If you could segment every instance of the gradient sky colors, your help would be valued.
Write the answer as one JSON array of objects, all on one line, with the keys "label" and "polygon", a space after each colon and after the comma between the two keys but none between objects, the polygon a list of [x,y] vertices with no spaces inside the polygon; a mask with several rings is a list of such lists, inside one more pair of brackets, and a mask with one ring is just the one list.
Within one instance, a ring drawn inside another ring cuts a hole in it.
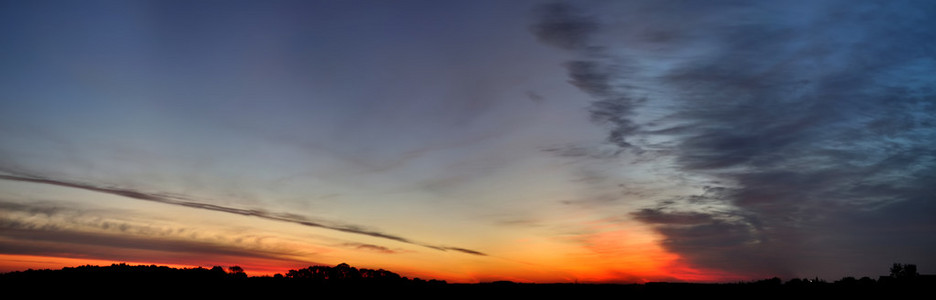
[{"label": "gradient sky colors", "polygon": [[384,268],[406,276],[461,281],[568,282],[729,281],[764,278],[878,276],[894,262],[917,264],[921,273],[934,273],[936,242],[936,4],[926,1],[1,1],[0,8],[0,271],[121,262],[184,266],[240,265],[251,275],[271,274],[315,264]]}]

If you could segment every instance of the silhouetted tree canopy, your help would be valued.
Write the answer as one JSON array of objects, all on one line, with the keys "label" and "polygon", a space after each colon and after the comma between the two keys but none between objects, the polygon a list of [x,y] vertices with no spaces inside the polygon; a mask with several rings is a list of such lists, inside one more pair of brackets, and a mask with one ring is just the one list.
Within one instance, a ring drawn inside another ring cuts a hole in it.
[{"label": "silhouetted tree canopy", "polygon": [[376,270],[368,269],[357,269],[345,263],[342,263],[334,267],[322,266],[312,266],[297,270],[290,270],[285,276],[285,278],[292,279],[310,280],[331,281],[357,281],[361,280],[368,281],[397,281],[406,280],[406,278],[389,271],[381,269]]},{"label": "silhouetted tree canopy", "polygon": [[235,265],[228,268],[230,274],[232,278],[237,279],[244,279],[248,278],[247,274],[244,271],[240,266]]},{"label": "silhouetted tree canopy", "polygon": [[894,264],[891,268],[892,276],[882,276],[878,282],[868,277],[846,277],[834,282],[827,282],[817,277],[808,279],[794,278],[785,283],[778,277],[747,282],[712,284],[684,283],[654,283],[623,285],[617,284],[533,284],[506,282],[471,284],[450,284],[437,280],[409,279],[387,270],[358,268],[343,263],[336,266],[315,266],[289,271],[285,275],[248,277],[244,269],[236,265],[227,268],[227,273],[223,267],[177,269],[164,266],[114,264],[110,266],[90,266],[69,267],[59,270],[30,270],[0,274],[0,288],[11,288],[33,291],[42,291],[54,286],[66,296],[71,292],[99,288],[107,290],[120,289],[126,292],[148,291],[175,292],[197,290],[209,297],[215,297],[217,293],[243,297],[246,293],[271,298],[271,294],[284,297],[308,295],[308,291],[345,293],[357,287],[369,287],[353,291],[396,292],[428,291],[438,296],[467,295],[481,296],[488,295],[571,297],[618,294],[624,298],[697,296],[702,294],[721,295],[776,295],[780,297],[806,295],[840,296],[844,294],[855,296],[877,295],[890,297],[896,294],[916,293],[931,288],[936,282],[934,276],[917,274],[917,266],[910,264]]},{"label": "silhouetted tree canopy", "polygon": [[908,264],[894,263],[890,269],[890,276],[894,278],[901,279],[908,279],[917,277],[919,275],[917,272],[917,268],[915,264]]}]

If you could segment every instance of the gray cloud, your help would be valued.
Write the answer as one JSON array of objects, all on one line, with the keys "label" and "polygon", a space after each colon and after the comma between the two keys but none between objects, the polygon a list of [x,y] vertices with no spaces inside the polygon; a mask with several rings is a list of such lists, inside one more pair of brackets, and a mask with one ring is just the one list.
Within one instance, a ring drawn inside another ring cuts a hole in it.
[{"label": "gray cloud", "polygon": [[487,256],[487,254],[480,252],[468,249],[453,247],[445,247],[442,249],[446,250],[449,250],[474,255],[483,256]]},{"label": "gray cloud", "polygon": [[343,224],[310,219],[306,217],[289,213],[279,213],[256,209],[242,209],[192,201],[181,196],[137,191],[129,189],[102,186],[58,180],[32,175],[0,175],[0,179],[6,180],[28,182],[61,186],[87,190],[122,196],[129,198],[156,202],[173,205],[228,213],[261,218],[270,220],[286,222],[312,227],[363,235],[421,246],[442,251],[451,250],[476,255],[485,256],[482,252],[453,247],[434,245],[411,240],[403,237],[366,229],[360,226],[349,224]]},{"label": "gray cloud", "polygon": [[48,216],[55,215],[63,211],[63,209],[59,207],[48,205],[27,205],[22,203],[8,202],[4,202],[0,201],[0,210],[7,211],[19,211],[27,213],[29,215],[37,215]]},{"label": "gray cloud", "polygon": [[529,29],[531,30],[541,42],[561,48],[572,50],[578,50],[588,48],[590,37],[601,27],[594,19],[584,15],[573,6],[563,3],[552,3],[537,7],[535,12],[537,15],[538,22]]},{"label": "gray cloud", "polygon": [[[646,154],[673,159],[672,178],[691,178],[708,189],[702,194],[661,200],[656,206],[631,213],[634,218],[656,227],[665,238],[664,246],[697,266],[754,275],[815,273],[817,265],[886,264],[903,252],[921,253],[936,249],[932,220],[917,214],[898,213],[896,207],[917,207],[931,213],[936,169],[936,91],[932,87],[936,82],[936,25],[929,16],[936,14],[936,5],[918,2],[885,3],[865,2],[734,3],[730,1],[680,5],[624,4],[604,8],[611,21],[588,32],[589,47],[603,47],[602,56],[581,47],[571,47],[581,58],[569,63],[571,83],[593,97],[592,118],[608,126],[608,141],[623,148],[656,149]],[[874,225],[901,231],[904,245],[884,246],[876,243],[881,237],[863,235],[870,226],[856,221],[867,217],[879,221]],[[659,103],[670,105],[666,115],[647,122],[636,121],[639,107]],[[634,60],[652,61],[667,67],[653,70],[615,67]],[[640,83],[661,92],[647,96],[624,87]],[[864,247],[866,256],[832,240],[848,240],[849,247]],[[936,264],[931,257],[916,254],[910,258]],[[594,32],[615,32],[615,36],[595,36]],[[651,139],[668,141],[652,145],[644,142]],[[912,228],[894,225],[903,222]]]},{"label": "gray cloud", "polygon": [[355,249],[376,252],[381,253],[394,254],[398,252],[386,247],[376,245],[359,243],[344,243],[343,246]]},{"label": "gray cloud", "polygon": [[663,224],[686,225],[703,224],[713,222],[713,216],[704,213],[692,212],[667,212],[656,209],[643,209],[632,214],[638,220],[648,223],[655,224]]},{"label": "gray cloud", "polygon": [[609,124],[611,134],[608,137],[608,141],[621,147],[630,147],[635,146],[626,139],[640,128],[631,118],[634,109],[641,99],[622,92],[628,87],[619,84],[625,76],[623,60],[610,60],[606,50],[592,45],[592,40],[602,27],[595,17],[587,16],[574,6],[563,3],[554,3],[536,7],[537,21],[531,28],[531,32],[541,41],[550,45],[576,51],[582,58],[565,63],[570,83],[596,99],[592,104],[591,113],[592,121],[601,124]]},{"label": "gray cloud", "polygon": [[[145,253],[160,253],[159,257],[169,256],[203,262],[206,258],[227,257],[255,258],[284,261],[299,254],[295,251],[261,244],[262,237],[248,236],[213,236],[184,227],[156,226],[118,219],[100,217],[102,213],[118,214],[123,213],[118,211],[94,211],[47,202],[23,203],[0,201],[0,245],[0,253],[11,254],[42,255],[68,257],[87,257],[103,259],[139,261],[150,261],[154,257]],[[218,242],[226,240],[233,243]]]},{"label": "gray cloud", "polygon": [[[284,255],[291,254],[285,252],[248,248],[225,246],[206,242],[165,238],[156,238],[149,236],[134,236],[75,231],[62,228],[58,230],[51,230],[47,228],[31,228],[27,225],[19,224],[3,223],[4,232],[3,239],[16,241],[1,248],[3,253],[14,254],[63,256],[80,255],[88,255],[99,258],[125,260],[131,259],[146,260],[144,256],[130,257],[114,257],[124,255],[129,255],[128,250],[168,252],[178,255],[187,255],[194,259],[221,255],[282,260]],[[106,249],[121,249],[125,250],[114,252]]]}]

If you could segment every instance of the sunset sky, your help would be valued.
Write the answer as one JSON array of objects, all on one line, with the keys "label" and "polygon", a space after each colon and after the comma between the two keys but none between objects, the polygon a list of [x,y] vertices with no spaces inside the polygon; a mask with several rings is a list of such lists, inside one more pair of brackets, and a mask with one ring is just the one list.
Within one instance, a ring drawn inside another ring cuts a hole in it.
[{"label": "sunset sky", "polygon": [[936,1],[431,1],[112,1],[0,1],[0,272],[119,262],[187,267],[240,265],[250,275],[270,275],[308,266],[347,263],[358,268],[387,269],[405,276],[461,282],[632,282],[665,281],[719,282],[768,278],[885,276],[891,263],[917,263],[920,273],[936,273],[936,38]]}]

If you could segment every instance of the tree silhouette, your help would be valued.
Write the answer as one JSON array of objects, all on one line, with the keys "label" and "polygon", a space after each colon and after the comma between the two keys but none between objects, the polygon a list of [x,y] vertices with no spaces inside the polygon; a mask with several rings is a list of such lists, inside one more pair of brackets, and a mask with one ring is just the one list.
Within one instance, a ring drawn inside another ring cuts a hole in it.
[{"label": "tree silhouette", "polygon": [[917,273],[917,268],[915,264],[905,264],[903,270],[903,276],[909,278],[916,277],[920,274]]},{"label": "tree silhouette", "polygon": [[375,270],[363,268],[359,269],[352,267],[345,262],[334,267],[322,266],[312,266],[301,269],[288,271],[284,278],[290,279],[294,279],[337,282],[340,281],[355,281],[382,282],[386,283],[393,282],[407,281],[408,279],[397,274],[383,269]]},{"label": "tree silhouette", "polygon": [[890,269],[890,276],[896,278],[903,272],[903,265],[899,263],[894,263]]},{"label": "tree silhouette", "polygon": [[236,266],[230,266],[228,269],[230,274],[232,278],[237,279],[245,279],[249,277],[247,275],[241,267],[234,265]]},{"label": "tree silhouette", "polygon": [[914,278],[918,276],[917,270],[917,266],[914,264],[908,264],[894,263],[890,269],[891,277],[898,279],[905,279]]}]

